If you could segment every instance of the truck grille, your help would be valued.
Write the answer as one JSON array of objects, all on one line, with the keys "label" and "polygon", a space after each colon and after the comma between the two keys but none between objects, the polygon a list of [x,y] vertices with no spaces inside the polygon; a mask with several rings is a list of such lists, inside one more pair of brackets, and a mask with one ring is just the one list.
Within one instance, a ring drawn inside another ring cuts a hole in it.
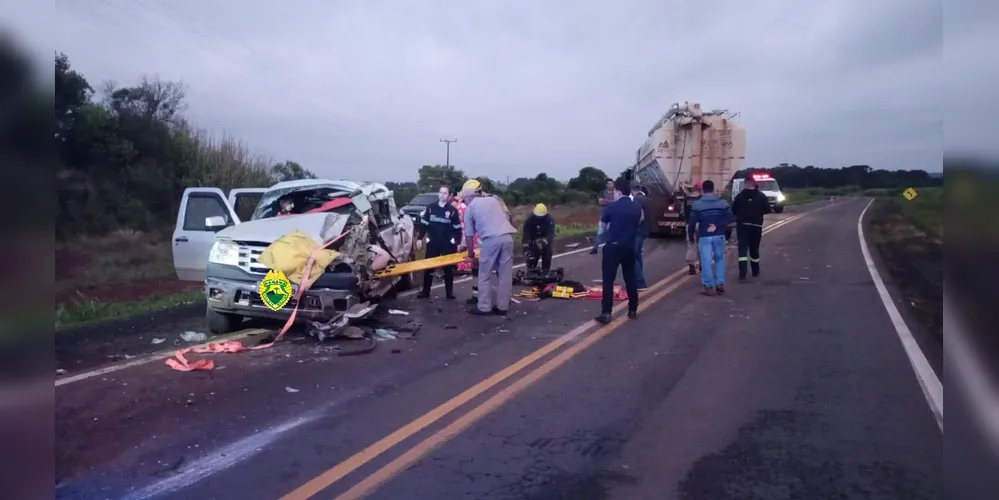
[{"label": "truck grille", "polygon": [[258,262],[260,255],[267,247],[268,245],[247,243],[241,243],[239,249],[239,254],[238,267],[248,273],[264,275],[269,271],[268,267]]},{"label": "truck grille", "polygon": [[767,200],[772,203],[776,202],[776,196],[767,196]]}]

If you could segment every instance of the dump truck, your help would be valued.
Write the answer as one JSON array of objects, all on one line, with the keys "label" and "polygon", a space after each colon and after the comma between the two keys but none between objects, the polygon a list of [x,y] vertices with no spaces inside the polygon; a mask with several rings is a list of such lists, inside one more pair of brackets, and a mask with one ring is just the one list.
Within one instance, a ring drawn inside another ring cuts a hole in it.
[{"label": "dump truck", "polygon": [[[706,180],[714,181],[717,195],[729,197],[732,178],[745,159],[745,130],[736,123],[739,114],[723,110],[702,111],[699,103],[674,103],[648,132],[648,138],[638,150],[631,176],[641,181],[648,197],[647,216],[651,218],[651,235],[670,235],[685,232],[690,205],[697,198],[693,188]],[[726,238],[730,237],[734,224],[726,229]]]}]

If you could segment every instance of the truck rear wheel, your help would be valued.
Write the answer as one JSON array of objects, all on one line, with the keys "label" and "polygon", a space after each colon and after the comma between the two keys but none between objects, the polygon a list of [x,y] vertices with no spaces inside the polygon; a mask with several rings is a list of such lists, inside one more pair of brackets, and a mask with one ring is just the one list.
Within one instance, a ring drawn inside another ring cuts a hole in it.
[{"label": "truck rear wheel", "polygon": [[242,325],[243,316],[236,314],[220,312],[213,310],[210,306],[206,308],[206,320],[209,331],[215,334],[221,334],[230,333],[236,330]]}]

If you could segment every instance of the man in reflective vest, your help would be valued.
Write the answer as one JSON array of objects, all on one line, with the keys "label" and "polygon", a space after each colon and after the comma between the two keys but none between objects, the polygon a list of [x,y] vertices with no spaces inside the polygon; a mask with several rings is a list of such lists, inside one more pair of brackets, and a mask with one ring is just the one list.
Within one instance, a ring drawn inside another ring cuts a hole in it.
[{"label": "man in reflective vest", "polygon": [[745,281],[747,272],[747,263],[751,269],[753,278],[760,274],[760,255],[759,251],[762,235],[764,214],[770,213],[770,207],[766,195],[758,190],[753,176],[747,175],[744,181],[742,190],[735,197],[732,204],[732,211],[737,223],[738,257],[739,281]]},{"label": "man in reflective vest", "polygon": [[[426,244],[426,251],[425,258],[431,258],[456,253],[461,237],[462,226],[458,214],[458,209],[450,204],[450,189],[446,186],[441,186],[439,190],[439,196],[438,201],[427,206],[421,214],[420,237],[417,241],[418,247],[425,238]],[[444,274],[445,294],[447,299],[454,299],[454,274],[455,266],[446,266],[442,269]],[[434,270],[430,269],[424,272],[423,288],[417,297],[422,298],[429,297],[433,279]]]}]

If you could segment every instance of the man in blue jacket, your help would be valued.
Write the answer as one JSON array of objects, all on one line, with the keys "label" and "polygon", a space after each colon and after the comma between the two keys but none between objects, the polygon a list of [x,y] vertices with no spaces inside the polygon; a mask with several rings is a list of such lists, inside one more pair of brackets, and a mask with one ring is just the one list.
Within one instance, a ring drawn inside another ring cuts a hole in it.
[{"label": "man in blue jacket", "polygon": [[613,303],[614,285],[618,268],[622,268],[622,273],[628,298],[628,316],[631,320],[637,317],[638,295],[635,273],[636,260],[635,247],[636,238],[642,217],[642,208],[629,197],[630,187],[628,181],[620,180],[616,185],[622,196],[604,207],[600,221],[608,226],[604,236],[604,243],[602,261],[602,280],[603,288],[601,306],[601,314],[594,319],[598,322],[605,324],[610,323]]},{"label": "man in blue jacket", "polygon": [[725,228],[732,220],[732,213],[728,202],[715,195],[713,181],[705,180],[702,184],[702,196],[692,204],[687,222],[688,241],[693,242],[697,238],[701,267],[701,274],[703,289],[702,294],[708,296],[724,293],[725,253]]}]

